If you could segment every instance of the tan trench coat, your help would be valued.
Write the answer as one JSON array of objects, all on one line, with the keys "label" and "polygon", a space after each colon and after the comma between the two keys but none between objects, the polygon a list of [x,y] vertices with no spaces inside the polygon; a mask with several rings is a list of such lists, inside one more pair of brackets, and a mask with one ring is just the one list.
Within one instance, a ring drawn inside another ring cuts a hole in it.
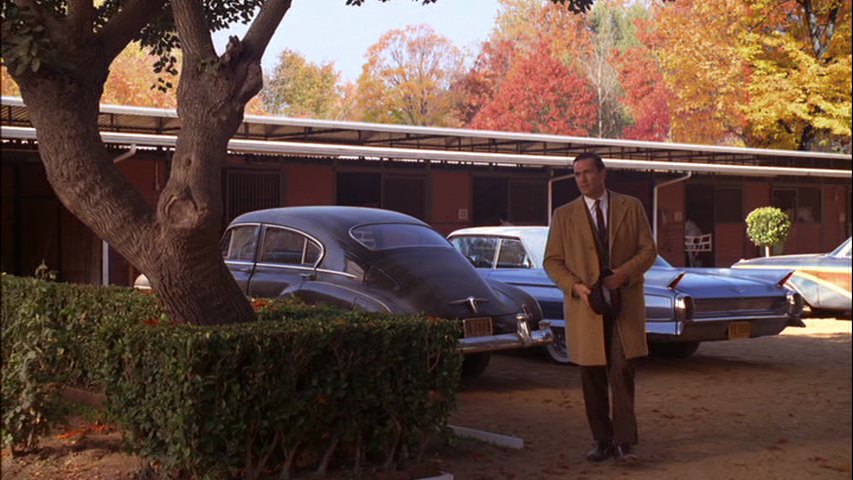
[{"label": "tan trench coat", "polygon": [[[559,208],[554,212],[545,253],[544,268],[564,293],[564,314],[566,321],[566,338],[570,361],[581,366],[606,365],[606,359],[602,316],[596,313],[571,291],[577,281],[591,287],[598,279],[600,270],[594,231],[583,196]],[[640,201],[633,197],[609,191],[610,200],[608,228],[611,246],[611,267],[627,273],[628,283],[621,289],[622,309],[617,319],[626,358],[634,358],[648,355],[645,331],[645,314],[643,276],[656,260],[656,249],[644,209]]]}]

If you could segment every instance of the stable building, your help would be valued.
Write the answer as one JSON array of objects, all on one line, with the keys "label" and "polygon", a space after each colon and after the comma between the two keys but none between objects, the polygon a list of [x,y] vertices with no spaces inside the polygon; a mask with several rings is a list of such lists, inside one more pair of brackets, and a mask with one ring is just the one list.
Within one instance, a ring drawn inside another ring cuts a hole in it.
[{"label": "stable building", "polygon": [[[778,206],[790,214],[794,227],[785,245],[775,253],[827,252],[851,235],[851,155],[587,138],[563,136],[270,117],[247,116],[230,143],[227,164],[221,173],[225,216],[223,225],[243,212],[263,208],[310,204],[372,206],[400,211],[422,219],[444,234],[458,228],[496,224],[546,225],[554,208],[580,195],[571,176],[571,162],[580,152],[596,152],[608,163],[608,188],[639,197],[644,203],[662,256],[675,266],[728,266],[740,259],[761,255],[745,234],[745,216],[756,207]],[[20,98],[3,97],[0,106],[2,127],[2,271],[30,276],[41,262],[65,281],[128,285],[136,275],[135,269],[62,207],[47,182],[27,110]],[[102,138],[122,159],[117,166],[153,205],[167,181],[180,120],[174,110],[102,105],[100,120]]]}]

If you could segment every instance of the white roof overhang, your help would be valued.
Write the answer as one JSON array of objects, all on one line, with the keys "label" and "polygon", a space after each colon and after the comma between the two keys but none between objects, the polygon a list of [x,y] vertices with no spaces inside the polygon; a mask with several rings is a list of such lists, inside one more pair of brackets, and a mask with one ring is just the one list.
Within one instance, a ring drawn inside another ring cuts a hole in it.
[{"label": "white roof overhang", "polygon": [[[487,131],[271,117],[246,116],[242,125],[228,145],[232,153],[274,155],[299,155],[351,159],[382,159],[571,169],[571,161],[579,152],[592,151],[602,156],[609,168],[648,171],[708,173],[750,176],[802,176],[851,179],[852,156],[843,154],[681,144]],[[101,135],[106,144],[174,149],[181,123],[175,110],[109,105],[101,105]],[[2,97],[2,139],[36,140],[24,102],[16,97]]]}]

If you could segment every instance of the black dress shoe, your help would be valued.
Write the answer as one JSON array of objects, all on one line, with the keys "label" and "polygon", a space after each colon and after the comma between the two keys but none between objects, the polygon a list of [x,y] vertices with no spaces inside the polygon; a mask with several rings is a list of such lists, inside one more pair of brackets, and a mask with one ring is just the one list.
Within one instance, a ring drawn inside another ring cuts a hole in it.
[{"label": "black dress shoe", "polygon": [[607,442],[596,442],[596,447],[586,453],[586,459],[591,462],[600,462],[610,457],[613,453],[613,448],[611,443]]},{"label": "black dress shoe", "polygon": [[613,454],[617,463],[626,464],[631,464],[638,463],[639,459],[633,451],[631,445],[627,444],[616,445],[613,449]]}]

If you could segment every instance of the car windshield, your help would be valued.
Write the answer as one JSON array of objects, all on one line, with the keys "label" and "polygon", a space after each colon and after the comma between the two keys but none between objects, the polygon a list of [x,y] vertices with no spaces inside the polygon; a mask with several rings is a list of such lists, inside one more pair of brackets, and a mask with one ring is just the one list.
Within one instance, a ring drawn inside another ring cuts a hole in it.
[{"label": "car windshield", "polygon": [[830,253],[831,256],[838,257],[851,257],[851,237],[850,237],[838,247]]},{"label": "car windshield", "polygon": [[536,265],[543,266],[545,248],[547,241],[548,231],[547,227],[542,229],[532,229],[522,233],[522,241]]},{"label": "car windshield", "polygon": [[[544,253],[547,241],[547,229],[541,230],[533,230],[524,233],[524,241],[527,246],[530,255],[534,258],[538,265],[542,266],[544,261]],[[662,257],[658,255],[653,266],[667,268],[674,268]]]},{"label": "car windshield", "polygon": [[353,227],[350,232],[351,237],[366,248],[375,251],[411,247],[437,247],[452,248],[449,242],[437,232],[426,226],[414,224],[391,223],[387,224],[369,224]]}]

